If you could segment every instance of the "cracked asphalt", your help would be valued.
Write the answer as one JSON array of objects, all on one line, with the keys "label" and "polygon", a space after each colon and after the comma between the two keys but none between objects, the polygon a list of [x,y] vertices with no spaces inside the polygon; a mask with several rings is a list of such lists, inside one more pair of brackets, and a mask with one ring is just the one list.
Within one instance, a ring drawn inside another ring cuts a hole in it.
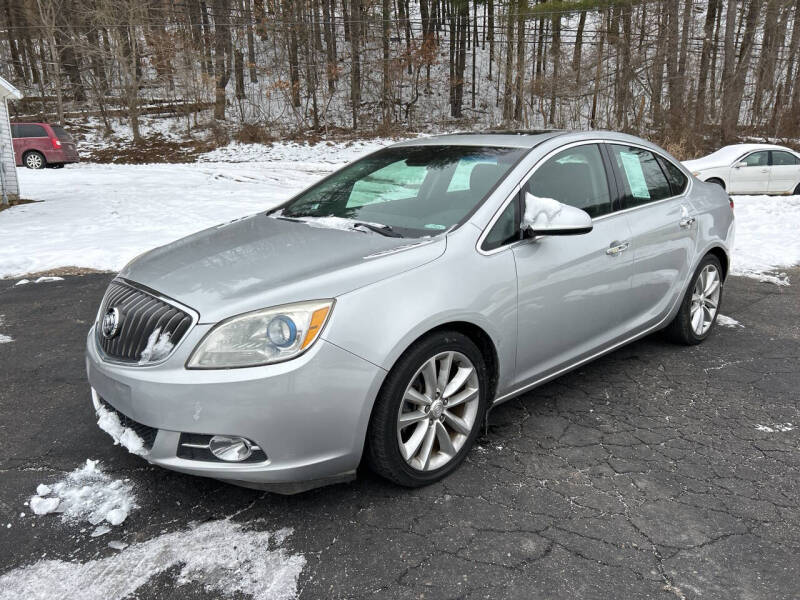
[{"label": "cracked asphalt", "polygon": [[[297,587],[301,598],[754,598],[775,600],[800,597],[800,286],[782,287],[739,277],[728,280],[721,312],[740,321],[743,327],[721,328],[698,348],[674,347],[655,334],[491,411],[490,427],[461,469],[444,482],[419,490],[400,489],[363,472],[355,482],[288,497],[260,493],[154,468],[115,445],[95,425],[83,364],[83,343],[110,275],[100,274],[14,287],[14,280],[0,281],[0,332],[15,339],[0,348],[0,573],[32,563],[44,556],[79,562],[113,554],[105,539],[51,517],[18,516],[39,482],[56,480],[91,458],[101,460],[107,472],[134,481],[140,507],[114,533],[130,545],[185,526],[190,522],[229,517],[270,529],[295,528],[285,545],[308,560]],[[216,597],[199,586],[176,587],[174,568],[137,589],[137,598]],[[789,431],[762,431],[785,422],[797,426]],[[800,283],[800,270],[792,270],[789,279]]]}]

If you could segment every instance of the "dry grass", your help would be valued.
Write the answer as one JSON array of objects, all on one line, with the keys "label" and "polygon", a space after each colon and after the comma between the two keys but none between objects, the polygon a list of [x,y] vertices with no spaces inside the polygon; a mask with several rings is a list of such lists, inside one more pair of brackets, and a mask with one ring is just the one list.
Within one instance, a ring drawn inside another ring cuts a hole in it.
[{"label": "dry grass", "polygon": [[29,199],[11,199],[9,205],[3,204],[0,200],[0,212],[4,210],[9,209],[13,207],[31,203],[42,202],[38,201]]}]

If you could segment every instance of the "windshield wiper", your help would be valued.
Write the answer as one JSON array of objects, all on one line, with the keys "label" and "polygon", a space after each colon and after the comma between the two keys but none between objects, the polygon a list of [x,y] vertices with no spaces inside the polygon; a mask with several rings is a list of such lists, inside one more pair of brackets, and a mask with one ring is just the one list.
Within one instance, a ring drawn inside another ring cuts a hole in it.
[{"label": "windshield wiper", "polygon": [[362,227],[379,234],[389,237],[404,237],[399,233],[394,231],[392,227],[388,225],[382,224],[377,224],[362,222],[355,222],[351,225],[355,228],[358,227]]}]

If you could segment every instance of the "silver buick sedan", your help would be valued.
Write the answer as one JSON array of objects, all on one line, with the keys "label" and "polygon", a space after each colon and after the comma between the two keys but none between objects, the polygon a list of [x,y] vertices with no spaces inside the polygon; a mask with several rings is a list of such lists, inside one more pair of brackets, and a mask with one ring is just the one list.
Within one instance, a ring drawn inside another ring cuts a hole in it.
[{"label": "silver buick sedan", "polygon": [[710,335],[718,313],[734,235],[733,207],[723,188],[698,181],[665,151],[643,140],[623,134],[594,132],[530,132],[445,135],[395,144],[348,165],[273,210],[208,229],[142,255],[126,266],[110,284],[87,340],[86,364],[99,424],[119,442],[156,466],[288,494],[353,478],[362,459],[379,474],[402,486],[421,486],[445,478],[466,458],[490,408],[660,328],[680,344],[698,344]]}]

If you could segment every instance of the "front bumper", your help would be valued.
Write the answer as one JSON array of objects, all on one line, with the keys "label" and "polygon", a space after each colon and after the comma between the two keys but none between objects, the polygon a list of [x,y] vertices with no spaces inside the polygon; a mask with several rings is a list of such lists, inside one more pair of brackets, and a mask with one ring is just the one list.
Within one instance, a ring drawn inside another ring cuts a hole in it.
[{"label": "front bumper", "polygon": [[[97,395],[119,412],[138,423],[158,430],[152,447],[143,455],[150,463],[181,472],[223,480],[241,485],[289,493],[352,477],[360,460],[372,405],[386,372],[382,369],[322,339],[318,339],[310,351],[294,360],[260,367],[220,370],[188,370],[183,367],[190,352],[211,326],[201,323],[191,330],[166,362],[153,366],[127,366],[104,361],[92,328],[87,338],[86,365],[89,382]],[[257,443],[266,455],[267,461],[253,463],[234,463],[193,460],[177,457],[180,433],[243,436]]]}]

